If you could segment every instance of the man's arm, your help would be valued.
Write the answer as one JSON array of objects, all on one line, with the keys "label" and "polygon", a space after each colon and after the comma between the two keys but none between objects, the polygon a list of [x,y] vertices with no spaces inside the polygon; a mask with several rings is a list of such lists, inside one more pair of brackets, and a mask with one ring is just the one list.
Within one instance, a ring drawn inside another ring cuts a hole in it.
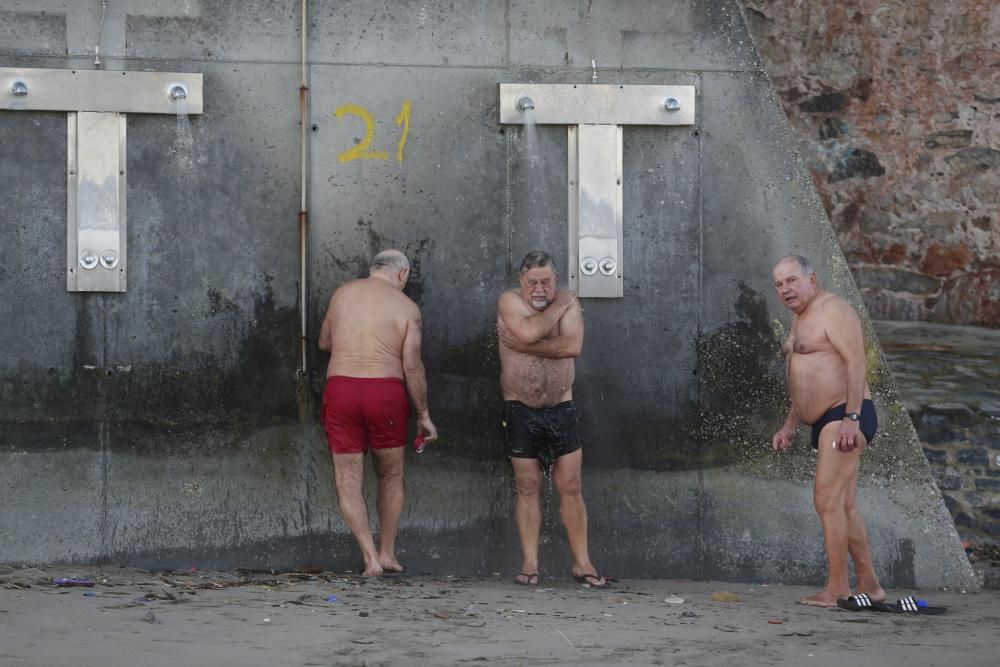
[{"label": "man's arm", "polygon": [[[827,336],[834,348],[845,362],[847,379],[845,413],[860,413],[864,397],[867,366],[864,345],[864,339],[859,316],[845,300],[837,299],[830,307],[825,323]],[[859,422],[845,418],[841,422],[837,447],[841,452],[848,453],[854,450],[858,444],[855,439],[860,430]]]},{"label": "man's arm", "polygon": [[425,442],[432,442],[437,439],[437,430],[430,418],[427,396],[427,385],[424,365],[422,361],[421,352],[422,333],[421,328],[421,317],[418,309],[414,306],[415,313],[408,321],[402,349],[402,363],[406,386],[417,415],[418,432],[426,433]]},{"label": "man's arm", "polygon": [[796,429],[799,423],[799,419],[794,406],[790,407],[783,426],[772,438],[772,446],[775,451],[782,452],[790,448],[795,435]]},{"label": "man's arm", "polygon": [[864,396],[867,364],[860,318],[851,306],[845,301],[839,299],[833,303],[825,322],[826,333],[834,348],[845,362],[847,375],[846,400],[846,412],[860,412]]},{"label": "man's arm", "polygon": [[579,357],[582,351],[584,330],[582,313],[582,309],[577,302],[566,311],[561,319],[557,322],[559,333],[531,343],[523,343],[510,333],[502,321],[499,330],[500,338],[502,343],[514,351],[552,359],[574,358]]},{"label": "man's arm", "polygon": [[333,302],[336,292],[330,299],[328,306],[321,328],[318,344],[320,350],[326,352],[332,351],[332,322]]},{"label": "man's arm", "polygon": [[553,301],[544,311],[535,311],[526,306],[521,298],[516,293],[508,291],[502,294],[498,302],[498,315],[503,325],[512,336],[522,343],[533,343],[540,340],[549,334],[572,304],[576,302],[576,297],[573,293],[566,290],[558,290]]}]

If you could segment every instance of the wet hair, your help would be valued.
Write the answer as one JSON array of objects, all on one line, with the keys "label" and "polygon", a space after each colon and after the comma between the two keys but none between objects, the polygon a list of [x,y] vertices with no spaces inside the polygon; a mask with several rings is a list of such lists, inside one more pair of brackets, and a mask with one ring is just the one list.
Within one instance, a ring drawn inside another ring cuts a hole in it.
[{"label": "wet hair", "polygon": [[373,271],[385,268],[389,268],[395,270],[409,270],[410,266],[406,257],[399,250],[390,249],[379,252],[372,261],[370,268]]},{"label": "wet hair", "polygon": [[815,270],[807,258],[800,255],[791,254],[783,257],[777,261],[773,266],[776,267],[780,264],[789,261],[796,261],[802,270],[803,275],[807,276],[816,273]]},{"label": "wet hair", "polygon": [[555,264],[551,256],[546,251],[536,250],[525,255],[520,265],[519,273],[524,273],[533,268],[539,268],[552,267],[555,271]]}]

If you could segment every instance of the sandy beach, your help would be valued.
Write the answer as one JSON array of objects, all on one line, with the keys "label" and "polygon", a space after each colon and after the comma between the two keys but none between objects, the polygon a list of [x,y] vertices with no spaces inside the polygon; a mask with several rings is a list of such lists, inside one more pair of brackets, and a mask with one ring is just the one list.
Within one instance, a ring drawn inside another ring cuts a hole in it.
[{"label": "sandy beach", "polygon": [[[890,601],[913,592],[931,604],[949,606],[948,614],[937,616],[848,611],[803,607],[795,602],[815,589],[795,586],[678,580],[620,580],[605,590],[585,589],[569,579],[543,579],[537,588],[517,586],[506,576],[471,578],[406,575],[368,579],[349,573],[148,572],[116,568],[4,569],[0,575],[0,664],[5,667],[131,665],[448,665],[465,663],[579,665],[795,665],[838,666],[858,662],[885,665],[996,665],[1000,642],[1000,595],[995,591],[890,591]],[[59,587],[52,582],[62,577],[92,581],[93,587]]]}]

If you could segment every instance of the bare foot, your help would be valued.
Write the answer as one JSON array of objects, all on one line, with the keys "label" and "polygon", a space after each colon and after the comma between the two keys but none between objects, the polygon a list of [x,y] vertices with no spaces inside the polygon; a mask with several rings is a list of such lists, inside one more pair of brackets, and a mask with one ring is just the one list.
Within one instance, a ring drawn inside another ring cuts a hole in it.
[{"label": "bare foot", "polygon": [[378,560],[373,560],[366,563],[362,575],[368,577],[375,577],[383,575],[384,572],[382,567]]},{"label": "bare foot", "polygon": [[539,582],[539,577],[538,573],[531,573],[521,572],[514,578],[514,582],[519,585],[528,586],[537,586]]},{"label": "bare foot", "polygon": [[405,569],[393,554],[392,556],[380,556],[379,561],[384,573],[402,573]]},{"label": "bare foot", "polygon": [[884,602],[887,596],[885,591],[880,586],[876,586],[875,588],[869,589],[858,587],[855,594],[865,593],[873,602]]},{"label": "bare foot", "polygon": [[830,593],[824,589],[824,590],[812,596],[806,597],[800,600],[799,604],[808,606],[825,607],[836,607],[836,601],[838,598],[845,598],[850,594],[845,592],[842,596]]}]

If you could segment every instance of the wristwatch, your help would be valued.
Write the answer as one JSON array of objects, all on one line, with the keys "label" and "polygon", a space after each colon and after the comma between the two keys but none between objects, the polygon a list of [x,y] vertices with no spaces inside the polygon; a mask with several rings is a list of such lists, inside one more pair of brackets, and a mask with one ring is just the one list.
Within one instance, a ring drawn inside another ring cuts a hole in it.
[{"label": "wristwatch", "polygon": [[845,413],[844,418],[857,422],[860,421],[861,416],[860,413],[854,412]]}]

